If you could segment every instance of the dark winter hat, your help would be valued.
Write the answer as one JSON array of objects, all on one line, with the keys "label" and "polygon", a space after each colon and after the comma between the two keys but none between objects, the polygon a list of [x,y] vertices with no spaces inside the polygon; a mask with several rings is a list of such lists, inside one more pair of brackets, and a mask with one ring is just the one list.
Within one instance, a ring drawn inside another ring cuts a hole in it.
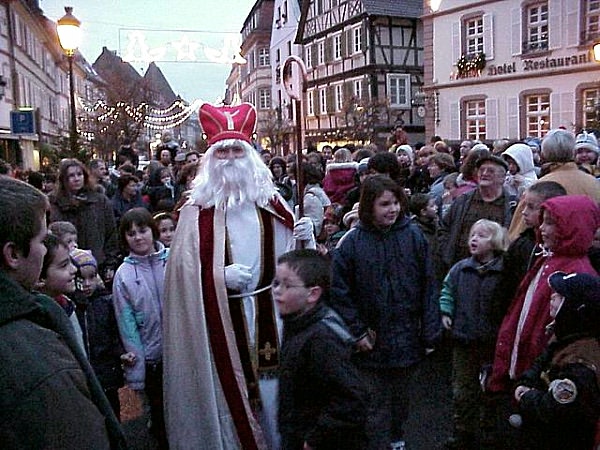
[{"label": "dark winter hat", "polygon": [[489,154],[478,159],[476,163],[476,168],[480,168],[483,163],[487,162],[491,162],[496,164],[502,167],[506,170],[508,170],[508,165],[506,161],[502,158],[491,154]]},{"label": "dark winter hat", "polygon": [[548,281],[551,288],[565,299],[555,319],[555,333],[559,338],[573,333],[592,333],[597,334],[600,330],[600,277],[585,273],[575,273],[567,274],[563,272],[555,272],[549,277]]}]

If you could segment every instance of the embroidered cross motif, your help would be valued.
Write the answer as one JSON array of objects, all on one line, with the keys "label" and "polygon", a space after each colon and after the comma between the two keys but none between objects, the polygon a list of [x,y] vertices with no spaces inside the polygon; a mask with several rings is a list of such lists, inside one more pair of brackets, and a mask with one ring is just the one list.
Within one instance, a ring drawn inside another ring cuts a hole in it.
[{"label": "embroidered cross motif", "polygon": [[259,355],[264,356],[265,360],[269,361],[271,360],[271,356],[277,353],[277,350],[271,346],[270,342],[267,341],[263,349],[259,350]]}]

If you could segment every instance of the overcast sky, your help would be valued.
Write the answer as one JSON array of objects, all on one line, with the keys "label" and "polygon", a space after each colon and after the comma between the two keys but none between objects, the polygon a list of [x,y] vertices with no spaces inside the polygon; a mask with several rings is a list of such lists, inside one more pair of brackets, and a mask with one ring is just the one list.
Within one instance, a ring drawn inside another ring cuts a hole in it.
[{"label": "overcast sky", "polygon": [[[239,33],[248,14],[256,0],[40,0],[40,6],[48,18],[55,21],[64,15],[64,6],[72,6],[74,16],[82,22],[83,40],[79,50],[89,62],[93,63],[101,53],[103,46],[116,51],[119,56],[141,59],[145,57],[154,59],[175,92],[190,102],[197,99],[213,102],[224,94],[226,80],[232,65],[213,61],[229,60],[229,55],[241,40]],[[141,74],[147,68],[148,62],[130,62]],[[193,60],[203,62],[181,62]]]}]

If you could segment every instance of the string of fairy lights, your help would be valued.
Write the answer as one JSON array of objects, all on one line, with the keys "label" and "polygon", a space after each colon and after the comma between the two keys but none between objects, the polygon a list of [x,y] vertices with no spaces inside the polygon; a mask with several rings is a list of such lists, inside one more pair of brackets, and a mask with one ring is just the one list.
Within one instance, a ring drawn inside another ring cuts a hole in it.
[{"label": "string of fairy lights", "polygon": [[[80,108],[89,116],[82,119],[85,121],[92,120],[103,125],[99,129],[100,133],[106,132],[111,124],[115,123],[123,113],[134,121],[143,123],[143,126],[151,130],[158,131],[162,131],[178,127],[194,113],[200,106],[203,102],[198,99],[189,104],[180,99],[175,100],[171,105],[165,108],[155,108],[144,102],[136,106],[133,106],[125,102],[119,102],[115,105],[110,105],[101,99],[92,104],[81,97],[77,97]],[[81,131],[79,133],[87,139],[93,139],[95,133],[91,132]]]}]

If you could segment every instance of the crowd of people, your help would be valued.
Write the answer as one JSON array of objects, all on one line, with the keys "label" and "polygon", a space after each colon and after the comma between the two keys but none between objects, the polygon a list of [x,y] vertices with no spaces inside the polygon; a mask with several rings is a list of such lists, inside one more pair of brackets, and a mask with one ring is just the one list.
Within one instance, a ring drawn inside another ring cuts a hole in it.
[{"label": "crowd of people", "polygon": [[[594,133],[551,130],[543,139],[497,140],[491,145],[465,140],[455,149],[435,135],[429,143],[412,143],[401,126],[394,130],[383,149],[375,145],[310,148],[299,167],[296,155],[280,156],[254,149],[252,135],[257,114],[252,106],[220,107],[204,104],[198,112],[209,146],[205,154],[165,146],[142,172],[130,147],[119,152],[117,165],[109,171],[105,161],[64,159],[55,175],[32,172],[22,182],[6,164],[0,164],[0,354],[5,362],[0,369],[0,441],[8,448],[127,448],[120,422],[119,390],[125,385],[139,394],[149,413],[148,425],[160,449],[406,449],[404,426],[410,410],[410,378],[430,352],[451,349],[453,433],[444,445],[449,449],[591,449],[600,442],[600,249],[600,150]],[[304,218],[294,214],[301,202]]]}]

